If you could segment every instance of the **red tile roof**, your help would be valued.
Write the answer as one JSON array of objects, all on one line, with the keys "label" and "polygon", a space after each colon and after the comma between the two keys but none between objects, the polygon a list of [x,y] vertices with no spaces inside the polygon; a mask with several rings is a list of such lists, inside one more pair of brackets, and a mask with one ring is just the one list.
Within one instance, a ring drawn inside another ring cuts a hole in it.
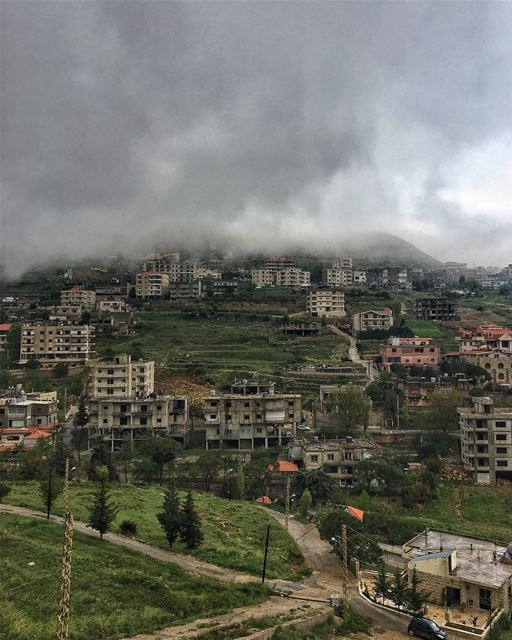
[{"label": "red tile roof", "polygon": [[6,332],[11,330],[12,326],[12,324],[6,323],[2,323],[4,324],[0,324],[0,331],[4,331]]}]

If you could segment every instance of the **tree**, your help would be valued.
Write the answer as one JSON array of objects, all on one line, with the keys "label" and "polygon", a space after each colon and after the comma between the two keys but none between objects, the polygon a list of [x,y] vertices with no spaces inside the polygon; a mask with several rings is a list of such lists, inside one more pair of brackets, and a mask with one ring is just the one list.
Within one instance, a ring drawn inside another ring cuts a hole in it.
[{"label": "tree", "polygon": [[102,540],[104,534],[110,530],[111,525],[115,518],[118,510],[116,505],[109,501],[110,493],[104,476],[98,484],[93,496],[93,502],[89,517],[88,526],[98,531]]},{"label": "tree", "polygon": [[429,592],[422,591],[420,588],[420,581],[415,566],[412,573],[410,586],[406,593],[406,604],[410,610],[417,614],[422,613],[425,605],[430,596]]},{"label": "tree", "polygon": [[165,465],[170,463],[175,459],[178,447],[176,441],[170,438],[153,438],[147,442],[144,448],[146,454],[158,467],[159,485],[162,486]]},{"label": "tree", "polygon": [[203,541],[203,535],[201,529],[200,519],[194,507],[192,493],[189,492],[182,508],[181,515],[180,537],[182,541],[188,549],[192,549],[201,545]]},{"label": "tree", "polygon": [[68,366],[63,363],[59,363],[54,367],[53,372],[53,376],[58,379],[66,377],[68,374]]},{"label": "tree", "polygon": [[117,471],[112,457],[112,453],[106,442],[100,442],[100,444],[94,447],[88,467],[88,479],[92,481],[101,481],[104,476],[104,470],[107,470],[109,481],[116,481],[118,477]]},{"label": "tree", "polygon": [[220,456],[215,452],[205,451],[199,456],[194,469],[203,481],[205,491],[210,491],[211,483],[218,475],[222,467],[222,461]]},{"label": "tree", "polygon": [[453,390],[446,394],[437,391],[432,394],[429,408],[425,413],[425,421],[427,426],[432,429],[441,429],[445,432],[458,429],[459,419],[457,408],[459,404],[457,393]]},{"label": "tree", "polygon": [[35,369],[39,369],[41,366],[40,362],[36,359],[32,358],[25,363],[25,369],[30,369],[34,370]]},{"label": "tree", "polygon": [[374,583],[374,592],[376,596],[382,598],[382,604],[384,601],[388,596],[390,591],[390,586],[387,574],[386,573],[384,563],[380,562],[378,570],[377,577]]},{"label": "tree", "polygon": [[407,577],[405,573],[398,568],[394,570],[389,593],[394,603],[400,608],[407,603],[408,589]]},{"label": "tree", "polygon": [[328,501],[332,495],[336,487],[335,481],[326,473],[321,469],[315,469],[310,471],[301,472],[295,477],[294,486],[294,493],[302,495],[307,488],[310,492],[312,497],[313,503],[322,503]]},{"label": "tree", "polygon": [[59,432],[56,437],[55,446],[52,458],[52,462],[55,472],[59,477],[63,478],[65,475],[66,465],[66,461],[69,457],[68,452],[64,444],[62,434],[63,433]]},{"label": "tree", "polygon": [[171,548],[177,539],[180,533],[182,516],[180,508],[180,503],[178,495],[173,484],[164,493],[163,511],[157,514],[157,518],[165,534],[165,536]]},{"label": "tree", "polygon": [[79,399],[78,409],[73,418],[73,425],[72,440],[73,446],[78,453],[79,459],[81,450],[83,429],[85,428],[89,421],[89,417],[86,403],[84,395],[81,395]]},{"label": "tree", "polygon": [[4,483],[0,483],[0,503],[2,502],[3,498],[5,498],[11,491],[11,487]]},{"label": "tree", "polygon": [[318,528],[320,537],[330,543],[336,553],[341,557],[342,552],[339,542],[339,538],[342,524],[346,524],[349,527],[347,539],[347,548],[349,558],[355,558],[367,564],[375,564],[382,561],[382,552],[378,544],[378,540],[363,523],[357,520],[338,507],[326,506],[318,509]]},{"label": "tree", "polygon": [[332,428],[336,436],[347,436],[356,431],[357,426],[363,426],[364,431],[368,425],[370,406],[370,401],[364,390],[356,384],[348,384],[330,397],[328,404],[328,408],[332,415]]},{"label": "tree", "polygon": [[122,443],[121,448],[116,456],[117,460],[121,463],[124,475],[125,483],[128,484],[128,472],[129,464],[133,458],[132,442],[129,436],[124,436]]},{"label": "tree", "polygon": [[49,519],[52,506],[54,502],[63,489],[63,480],[53,473],[52,465],[48,465],[48,471],[47,476],[40,481],[39,487],[41,496],[46,507],[47,519]]},{"label": "tree", "polygon": [[303,517],[307,517],[310,508],[312,504],[312,497],[311,492],[307,489],[305,489],[300,498],[299,503],[299,512]]}]

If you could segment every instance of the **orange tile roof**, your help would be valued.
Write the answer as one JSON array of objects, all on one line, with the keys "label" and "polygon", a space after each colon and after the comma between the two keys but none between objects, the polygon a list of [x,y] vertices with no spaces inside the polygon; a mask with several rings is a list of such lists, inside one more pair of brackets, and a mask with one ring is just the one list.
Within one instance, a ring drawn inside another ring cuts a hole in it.
[{"label": "orange tile roof", "polygon": [[274,471],[285,472],[298,472],[298,468],[296,464],[285,460],[278,460],[277,464],[277,468],[273,465],[269,465],[268,469],[272,472]]},{"label": "orange tile roof", "polygon": [[0,331],[10,331],[12,327],[12,324],[6,323],[2,323],[4,324],[0,324]]}]

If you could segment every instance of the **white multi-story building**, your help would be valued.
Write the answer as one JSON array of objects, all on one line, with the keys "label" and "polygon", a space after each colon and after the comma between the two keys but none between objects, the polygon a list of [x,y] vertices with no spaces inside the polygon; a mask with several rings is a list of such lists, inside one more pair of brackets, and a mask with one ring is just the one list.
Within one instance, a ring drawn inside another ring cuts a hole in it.
[{"label": "white multi-story building", "polygon": [[120,354],[108,361],[95,361],[90,367],[89,397],[102,398],[111,396],[118,397],[146,397],[154,392],[154,361],[132,360],[131,356],[126,354]]},{"label": "white multi-story building", "polygon": [[475,482],[485,484],[494,484],[499,480],[512,480],[512,407],[495,407],[493,399],[489,397],[480,397],[473,400],[473,408],[459,408],[459,421],[461,440],[461,455],[465,469],[472,473]]},{"label": "white multi-story building", "polygon": [[366,270],[356,269],[354,270],[353,271],[353,282],[354,286],[365,286],[367,283],[367,275]]}]

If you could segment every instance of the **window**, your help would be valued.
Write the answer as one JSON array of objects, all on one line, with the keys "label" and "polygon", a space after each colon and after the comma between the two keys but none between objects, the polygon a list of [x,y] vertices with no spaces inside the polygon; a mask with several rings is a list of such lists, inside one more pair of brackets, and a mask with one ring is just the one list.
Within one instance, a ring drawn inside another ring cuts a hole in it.
[{"label": "window", "polygon": [[210,414],[210,419],[215,419],[217,418],[217,414]]},{"label": "window", "polygon": [[104,418],[103,420],[103,424],[107,424],[108,423],[108,419]]},{"label": "window", "polygon": [[120,412],[123,413],[127,412],[127,405],[125,404],[121,404],[120,407]]},{"label": "window", "polygon": [[250,403],[249,402],[245,402],[244,405],[245,409],[246,408],[250,407]]},{"label": "window", "polygon": [[311,462],[313,463],[317,463],[318,461],[318,455],[311,455]]},{"label": "window", "polygon": [[507,439],[507,434],[503,434],[499,433],[500,434],[495,434],[495,437],[496,441],[506,441]]},{"label": "window", "polygon": [[504,421],[496,421],[495,425],[497,429],[498,428],[506,428],[506,422]]},{"label": "window", "polygon": [[244,415],[244,420],[250,420],[250,415]]},{"label": "window", "polygon": [[345,452],[344,457],[345,460],[350,461],[353,459],[353,455],[351,451],[347,451],[349,452]]},{"label": "window", "polygon": [[141,416],[140,419],[140,425],[146,425],[148,424],[148,420],[147,417],[143,416]]},{"label": "window", "polygon": [[507,454],[508,449],[506,448],[508,447],[496,447],[496,453],[499,454]]},{"label": "window", "polygon": [[327,460],[330,461],[334,461],[334,454],[330,453],[332,454],[327,454]]},{"label": "window", "polygon": [[496,463],[497,467],[507,467],[508,465],[508,461],[506,460],[497,460]]}]

